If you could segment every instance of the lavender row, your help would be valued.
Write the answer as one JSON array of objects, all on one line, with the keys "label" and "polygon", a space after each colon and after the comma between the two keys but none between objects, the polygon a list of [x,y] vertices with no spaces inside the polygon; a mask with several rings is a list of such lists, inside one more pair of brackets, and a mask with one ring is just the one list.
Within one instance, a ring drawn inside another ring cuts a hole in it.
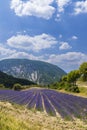
[{"label": "lavender row", "polygon": [[24,105],[29,109],[35,109],[41,111],[45,111],[49,114],[55,116],[58,112],[63,118],[68,117],[72,118],[75,117],[79,117],[83,118],[86,117],[87,119],[87,98],[84,98],[70,95],[57,92],[57,91],[46,89],[38,89],[34,88],[29,90],[23,91],[6,90],[0,90],[0,100],[3,101],[7,101],[15,103],[22,105]]}]

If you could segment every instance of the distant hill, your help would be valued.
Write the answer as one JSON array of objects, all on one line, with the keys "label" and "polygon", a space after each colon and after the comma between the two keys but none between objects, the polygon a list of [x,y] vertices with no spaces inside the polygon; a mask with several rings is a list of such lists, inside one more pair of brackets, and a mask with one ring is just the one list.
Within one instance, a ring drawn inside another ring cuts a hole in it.
[{"label": "distant hill", "polygon": [[7,87],[11,87],[16,83],[18,83],[22,85],[29,85],[36,84],[31,81],[29,81],[25,79],[15,78],[12,76],[6,74],[0,71],[0,84],[2,84],[6,86]]},{"label": "distant hill", "polygon": [[0,70],[8,74],[18,78],[28,79],[29,80],[35,82],[39,84],[49,84],[60,80],[61,77],[66,74],[62,69],[55,65],[52,65],[52,64],[40,61],[31,60],[25,59],[8,59],[0,61]]}]

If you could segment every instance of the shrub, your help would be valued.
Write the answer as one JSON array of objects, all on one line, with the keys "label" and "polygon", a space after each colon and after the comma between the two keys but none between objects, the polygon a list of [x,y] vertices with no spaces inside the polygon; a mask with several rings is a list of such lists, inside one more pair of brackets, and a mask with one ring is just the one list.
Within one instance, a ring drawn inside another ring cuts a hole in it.
[{"label": "shrub", "polygon": [[17,83],[13,85],[13,89],[18,91],[22,89],[22,88],[21,84]]},{"label": "shrub", "polygon": [[0,84],[0,88],[5,88],[4,84]]},{"label": "shrub", "polygon": [[80,92],[78,86],[76,85],[72,85],[72,84],[68,82],[62,82],[64,81],[60,82],[57,88],[58,89],[63,89],[67,91],[72,92],[79,93]]},{"label": "shrub", "polygon": [[70,93],[71,92],[79,93],[80,91],[78,87],[79,86],[71,86],[69,89]]}]

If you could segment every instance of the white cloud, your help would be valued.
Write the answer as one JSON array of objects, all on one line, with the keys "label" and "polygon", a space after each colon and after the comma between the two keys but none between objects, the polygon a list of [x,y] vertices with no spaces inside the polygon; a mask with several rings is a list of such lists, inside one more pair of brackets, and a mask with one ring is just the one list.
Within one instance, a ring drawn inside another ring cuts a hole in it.
[{"label": "white cloud", "polygon": [[77,15],[81,13],[87,13],[87,0],[83,1],[78,1],[75,3],[74,14]]},{"label": "white cloud", "polygon": [[56,44],[57,44],[57,42],[56,38],[50,35],[43,33],[44,34],[34,36],[32,37],[28,35],[21,35],[13,36],[7,40],[7,43],[10,47],[17,48],[24,50],[32,50],[36,52],[41,51],[39,50],[50,48]]},{"label": "white cloud", "polygon": [[0,60],[5,59],[12,55],[16,53],[16,50],[8,48],[1,44],[0,45]]},{"label": "white cloud", "polygon": [[58,5],[58,12],[64,12],[64,10],[65,6],[66,6],[72,1],[70,0],[56,0],[56,1]]},{"label": "white cloud", "polygon": [[0,46],[0,56],[5,56],[10,55],[16,52],[15,50],[12,50],[5,47],[1,45]]},{"label": "white cloud", "polygon": [[13,9],[15,11],[16,15],[21,16],[32,16],[41,17],[45,19],[50,19],[55,11],[55,8],[52,6],[51,5],[54,0],[41,0],[43,1],[39,0],[29,0],[25,2],[21,0],[11,0],[11,9]]},{"label": "white cloud", "polygon": [[[55,21],[60,21],[61,19],[60,20],[61,12],[62,14],[65,10],[65,6],[66,7],[70,4],[71,0],[29,0],[25,1],[19,0],[11,0],[11,4],[10,9],[11,7],[12,11],[13,9],[16,15],[21,17],[22,16],[33,16],[41,18],[47,19],[47,20],[51,18],[56,11],[56,10],[58,11],[57,16],[55,19],[57,20]],[[51,4],[55,3],[57,6],[58,7],[56,7]]]},{"label": "white cloud", "polygon": [[35,56],[35,55],[24,52],[20,52],[22,51],[14,53],[13,54],[7,57],[8,58],[18,58],[22,59],[20,58],[24,59],[23,58],[27,59],[36,60],[40,60],[44,59],[44,56]]},{"label": "white cloud", "polygon": [[72,36],[72,40],[77,40],[79,38],[76,36]]},{"label": "white cloud", "polygon": [[59,48],[61,50],[65,50],[73,48],[68,44],[70,43],[67,42],[60,42],[60,44],[61,44]]},{"label": "white cloud", "polygon": [[74,69],[78,69],[81,63],[85,62],[86,60],[87,62],[87,55],[83,53],[79,52],[69,52],[62,54],[45,54],[37,56],[35,56],[35,55],[20,51],[19,52],[17,51],[12,54],[6,57],[4,57],[5,59],[8,58],[24,58],[34,60],[38,60],[48,62],[56,65],[60,67],[66,71],[67,72],[68,72]]},{"label": "white cloud", "polygon": [[31,53],[29,53],[25,51],[20,51],[22,50],[18,51],[13,49],[13,50],[9,48],[9,49],[6,47],[2,45],[0,45],[0,61],[1,59],[16,58],[24,58],[34,60],[40,60],[48,62],[56,65],[60,67],[66,71],[68,72],[74,69],[78,69],[79,65],[84,62],[87,61],[87,55],[83,53],[79,52],[69,52],[62,54],[49,54],[37,55],[37,56]]},{"label": "white cloud", "polygon": [[72,0],[56,0],[57,6],[58,6],[57,10],[57,14],[55,20],[56,21],[58,22],[61,21],[61,14],[65,12],[65,8],[69,5],[70,5],[70,4]]},{"label": "white cloud", "polygon": [[15,58],[24,58],[34,60],[42,60],[43,59],[44,61],[44,57],[45,55],[36,56],[32,54],[30,54],[24,51],[18,51],[13,49],[13,50],[1,44],[0,45],[0,60],[4,59]]},{"label": "white cloud", "polygon": [[58,55],[54,54],[50,55],[48,59],[48,62],[53,63],[59,66],[63,69],[68,72],[69,71],[73,70],[74,69],[78,69],[78,68],[82,62],[83,63],[85,61],[87,61],[87,55],[83,53],[79,52],[67,52],[69,53],[61,54]]}]

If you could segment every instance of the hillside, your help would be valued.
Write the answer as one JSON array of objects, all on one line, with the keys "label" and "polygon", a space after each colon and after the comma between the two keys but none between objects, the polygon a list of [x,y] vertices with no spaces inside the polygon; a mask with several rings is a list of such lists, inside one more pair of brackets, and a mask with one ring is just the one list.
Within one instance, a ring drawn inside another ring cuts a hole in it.
[{"label": "hillside", "polygon": [[60,80],[61,77],[66,74],[62,69],[56,66],[45,62],[39,61],[30,60],[26,59],[8,59],[0,61],[0,70],[10,75],[14,75],[12,76],[19,78],[27,79],[31,81],[35,82],[39,84],[49,84]]},{"label": "hillside", "polygon": [[16,83],[18,83],[22,85],[31,85],[36,83],[33,82],[25,79],[15,78],[13,76],[7,75],[7,74],[0,71],[0,84],[2,84],[6,86],[7,87],[11,87]]}]

